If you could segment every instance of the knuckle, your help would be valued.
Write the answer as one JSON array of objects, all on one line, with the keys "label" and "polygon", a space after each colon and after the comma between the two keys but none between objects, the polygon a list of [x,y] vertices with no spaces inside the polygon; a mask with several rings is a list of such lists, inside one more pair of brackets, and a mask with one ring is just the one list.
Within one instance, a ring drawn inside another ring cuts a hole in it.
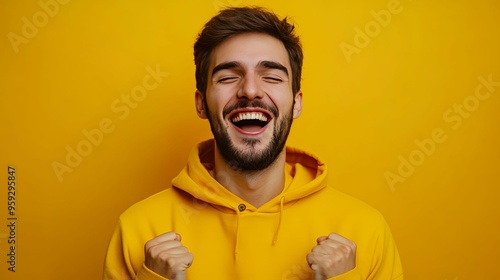
[{"label": "knuckle", "polygon": [[165,254],[167,250],[166,250],[161,246],[155,246],[151,248],[151,251],[154,256],[157,256]]},{"label": "knuckle", "polygon": [[194,255],[191,253],[187,253],[189,254],[188,257],[189,267],[191,265],[194,259]]},{"label": "knuckle", "polygon": [[322,267],[323,267],[328,269],[334,267],[336,263],[337,263],[336,258],[324,258],[321,263]]},{"label": "knuckle", "polygon": [[349,245],[343,245],[339,247],[341,248],[340,249],[344,254],[345,255],[349,255],[351,254],[353,250],[351,246]]},{"label": "knuckle", "polygon": [[163,263],[169,263],[171,260],[172,259],[171,256],[168,251],[162,251],[158,253],[157,258],[158,259]]},{"label": "knuckle", "polygon": [[172,268],[177,266],[177,260],[174,258],[170,258],[170,256],[166,256],[168,257],[164,260],[164,263],[166,263],[168,267]]},{"label": "knuckle", "polygon": [[148,251],[153,245],[152,240],[150,240],[146,242],[144,246],[145,251]]},{"label": "knuckle", "polygon": [[178,249],[180,253],[188,253],[188,251],[187,247],[184,246],[180,246],[179,249]]},{"label": "knuckle", "polygon": [[146,255],[150,257],[155,257],[157,253],[158,250],[156,246],[148,246],[150,247],[146,247]]},{"label": "knuckle", "polygon": [[354,241],[349,241],[349,246],[351,254],[352,253],[356,253],[357,249],[357,247],[356,243],[352,242]]},{"label": "knuckle", "polygon": [[310,253],[306,256],[307,263],[308,262],[310,264],[314,263],[315,261],[315,254],[316,253],[312,252]]}]

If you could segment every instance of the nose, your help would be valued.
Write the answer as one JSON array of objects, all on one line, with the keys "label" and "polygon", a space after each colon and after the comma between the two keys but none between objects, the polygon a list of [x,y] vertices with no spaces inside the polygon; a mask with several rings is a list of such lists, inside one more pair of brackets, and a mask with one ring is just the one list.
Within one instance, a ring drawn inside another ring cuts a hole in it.
[{"label": "nose", "polygon": [[252,100],[258,98],[262,98],[264,94],[259,82],[259,79],[255,74],[247,73],[244,78],[242,85],[242,86],[238,92],[238,98],[246,98],[250,100]]}]

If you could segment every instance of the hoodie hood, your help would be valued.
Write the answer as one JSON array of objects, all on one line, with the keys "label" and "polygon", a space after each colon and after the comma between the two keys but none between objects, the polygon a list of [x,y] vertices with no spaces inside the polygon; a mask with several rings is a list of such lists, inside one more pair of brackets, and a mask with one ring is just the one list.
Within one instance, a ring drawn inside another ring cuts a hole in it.
[{"label": "hoodie hood", "polygon": [[326,165],[317,158],[301,150],[288,147],[286,147],[285,185],[281,193],[277,196],[258,208],[256,208],[229,191],[212,177],[209,171],[214,165],[214,153],[215,141],[211,139],[197,145],[191,152],[189,156],[187,165],[172,182],[172,186],[185,192],[200,200],[210,204],[221,211],[228,212],[239,212],[238,207],[242,204],[246,205],[246,210],[265,213],[274,212],[279,212],[282,207],[287,204],[310,195],[326,187],[327,175]]}]

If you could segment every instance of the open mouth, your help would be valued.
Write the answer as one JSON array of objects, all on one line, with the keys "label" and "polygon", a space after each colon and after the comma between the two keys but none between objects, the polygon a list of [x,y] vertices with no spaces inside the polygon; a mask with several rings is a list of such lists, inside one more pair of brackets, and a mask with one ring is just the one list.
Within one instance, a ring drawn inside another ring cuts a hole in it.
[{"label": "open mouth", "polygon": [[243,133],[257,133],[261,132],[264,127],[268,124],[271,119],[271,117],[264,112],[239,112],[235,114],[230,118],[233,125],[240,129]]}]

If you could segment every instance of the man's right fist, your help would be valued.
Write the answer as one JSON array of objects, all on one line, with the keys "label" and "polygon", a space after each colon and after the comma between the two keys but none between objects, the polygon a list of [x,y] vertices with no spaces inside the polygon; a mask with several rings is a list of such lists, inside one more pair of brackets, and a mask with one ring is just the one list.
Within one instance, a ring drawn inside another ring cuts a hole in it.
[{"label": "man's right fist", "polygon": [[181,236],[174,232],[168,232],[158,236],[145,244],[145,265],[151,270],[160,275],[169,279],[173,279],[178,280],[185,279],[185,271],[193,263],[193,255],[188,250],[188,249],[181,244]]}]

